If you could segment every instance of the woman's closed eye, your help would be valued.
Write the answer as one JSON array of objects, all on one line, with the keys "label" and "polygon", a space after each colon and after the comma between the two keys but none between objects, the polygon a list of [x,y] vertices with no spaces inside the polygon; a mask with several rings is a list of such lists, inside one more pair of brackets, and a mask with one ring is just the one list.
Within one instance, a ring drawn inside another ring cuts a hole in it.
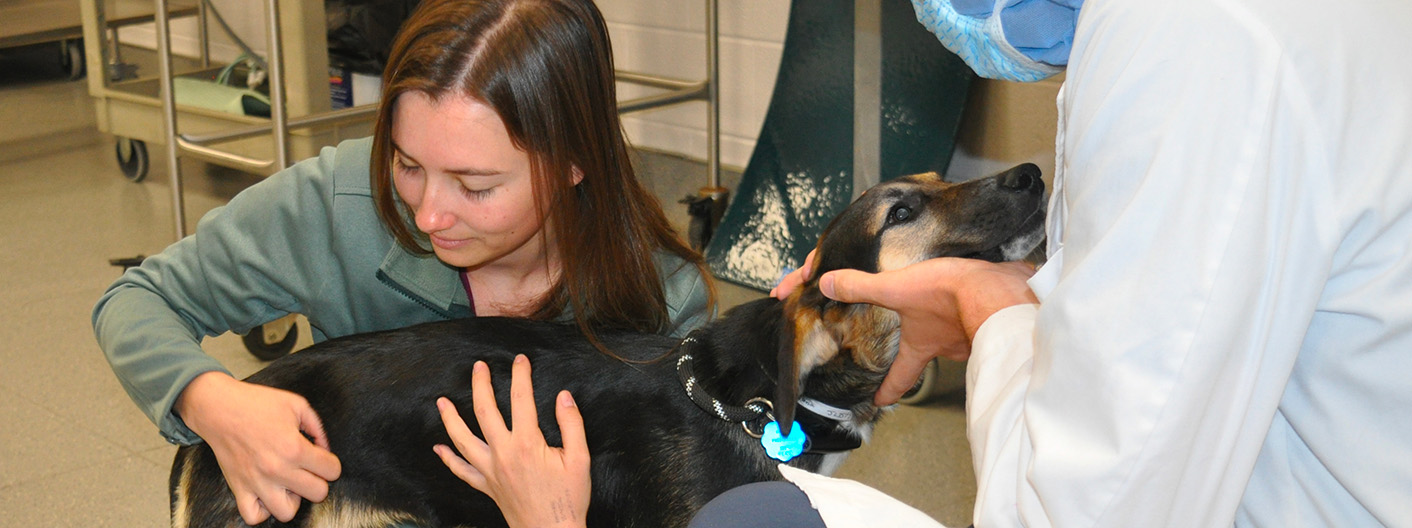
[{"label": "woman's closed eye", "polygon": [[473,200],[478,200],[486,198],[495,192],[496,186],[492,186],[483,188],[474,188],[464,183],[462,183],[460,187],[464,195]]},{"label": "woman's closed eye", "polygon": [[409,163],[399,156],[395,158],[395,171],[400,174],[412,174],[420,170],[420,166]]}]

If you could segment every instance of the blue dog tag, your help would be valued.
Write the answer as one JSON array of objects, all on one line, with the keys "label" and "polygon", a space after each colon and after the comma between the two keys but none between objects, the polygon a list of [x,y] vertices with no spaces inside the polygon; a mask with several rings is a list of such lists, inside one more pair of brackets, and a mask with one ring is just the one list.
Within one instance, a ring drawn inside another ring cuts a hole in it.
[{"label": "blue dog tag", "polygon": [[804,452],[806,437],[797,421],[793,422],[790,433],[787,437],[782,435],[778,421],[771,421],[765,427],[760,440],[769,457],[783,462],[787,462]]}]

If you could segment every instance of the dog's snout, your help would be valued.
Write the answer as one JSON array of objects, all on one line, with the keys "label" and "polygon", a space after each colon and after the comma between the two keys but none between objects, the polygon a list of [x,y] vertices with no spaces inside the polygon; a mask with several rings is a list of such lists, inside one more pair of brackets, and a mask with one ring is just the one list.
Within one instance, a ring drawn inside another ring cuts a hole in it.
[{"label": "dog's snout", "polygon": [[1037,184],[1041,183],[1041,171],[1038,166],[1032,163],[1027,163],[1009,170],[1000,180],[1001,187],[1008,190],[1017,191],[1023,191],[1031,189]]}]

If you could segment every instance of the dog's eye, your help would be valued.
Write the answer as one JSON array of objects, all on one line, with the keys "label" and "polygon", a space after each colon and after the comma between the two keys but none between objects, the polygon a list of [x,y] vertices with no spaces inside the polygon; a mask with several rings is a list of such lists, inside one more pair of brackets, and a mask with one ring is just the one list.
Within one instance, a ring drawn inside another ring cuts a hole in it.
[{"label": "dog's eye", "polygon": [[912,218],[912,209],[904,204],[898,204],[892,208],[888,215],[887,219],[888,225],[904,222]]}]

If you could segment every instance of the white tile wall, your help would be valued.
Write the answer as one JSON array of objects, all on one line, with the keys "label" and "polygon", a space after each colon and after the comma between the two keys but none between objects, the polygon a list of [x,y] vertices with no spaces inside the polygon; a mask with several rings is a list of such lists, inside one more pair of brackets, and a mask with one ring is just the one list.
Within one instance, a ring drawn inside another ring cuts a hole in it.
[{"label": "white tile wall", "polygon": [[[789,13],[788,0],[720,0],[718,4],[721,158],[724,165],[740,168],[746,166],[763,122],[778,70]],[[618,69],[688,80],[700,80],[706,77],[706,0],[597,0],[610,28]],[[705,102],[694,102],[626,116],[624,124],[631,141],[636,145],[705,160],[707,147]],[[654,89],[620,82],[620,98],[625,99],[653,93]]]}]

